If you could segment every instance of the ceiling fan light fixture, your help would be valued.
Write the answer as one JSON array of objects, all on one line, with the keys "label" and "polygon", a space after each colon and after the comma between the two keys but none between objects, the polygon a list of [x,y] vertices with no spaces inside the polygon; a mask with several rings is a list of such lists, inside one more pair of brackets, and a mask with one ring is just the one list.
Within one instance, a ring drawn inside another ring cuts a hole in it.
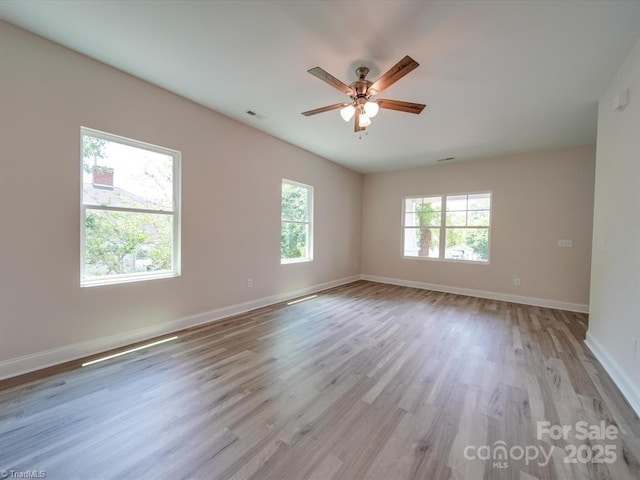
[{"label": "ceiling fan light fixture", "polygon": [[349,122],[353,116],[356,110],[354,106],[352,105],[348,105],[340,110],[340,114],[342,118],[345,122]]},{"label": "ceiling fan light fixture", "polygon": [[369,101],[367,101],[364,105],[364,109],[366,113],[366,115],[370,118],[372,118],[376,116],[379,110],[379,106],[377,102]]},{"label": "ceiling fan light fixture", "polygon": [[370,70],[363,66],[355,69],[359,79],[347,85],[320,67],[315,67],[308,70],[310,74],[325,82],[348,96],[350,100],[346,102],[338,103],[307,111],[301,113],[306,117],[333,110],[339,110],[342,119],[347,122],[354,118],[354,129],[356,133],[364,130],[372,123],[371,119],[376,116],[380,108],[416,114],[420,114],[427,105],[388,99],[371,100],[372,96],[376,96],[420,65],[407,55],[374,82],[365,79]]}]

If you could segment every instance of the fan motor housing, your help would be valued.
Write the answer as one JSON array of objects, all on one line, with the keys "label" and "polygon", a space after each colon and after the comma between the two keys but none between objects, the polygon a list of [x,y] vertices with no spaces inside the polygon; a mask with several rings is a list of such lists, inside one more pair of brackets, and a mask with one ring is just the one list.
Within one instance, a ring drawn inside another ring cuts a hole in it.
[{"label": "fan motor housing", "polygon": [[369,92],[369,88],[372,84],[372,81],[365,80],[366,76],[369,72],[369,68],[362,66],[355,70],[358,76],[359,80],[354,81],[350,86],[354,93],[355,94],[351,97],[355,99],[364,97],[367,98],[372,95]]}]

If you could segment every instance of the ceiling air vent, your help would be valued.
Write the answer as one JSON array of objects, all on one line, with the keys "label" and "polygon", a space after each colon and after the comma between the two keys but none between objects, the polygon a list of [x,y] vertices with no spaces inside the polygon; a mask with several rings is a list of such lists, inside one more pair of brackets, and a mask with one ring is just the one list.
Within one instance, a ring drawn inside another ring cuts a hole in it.
[{"label": "ceiling air vent", "polygon": [[263,114],[257,113],[251,110],[247,110],[246,113],[248,115],[256,118],[261,120],[266,118],[267,117]]}]

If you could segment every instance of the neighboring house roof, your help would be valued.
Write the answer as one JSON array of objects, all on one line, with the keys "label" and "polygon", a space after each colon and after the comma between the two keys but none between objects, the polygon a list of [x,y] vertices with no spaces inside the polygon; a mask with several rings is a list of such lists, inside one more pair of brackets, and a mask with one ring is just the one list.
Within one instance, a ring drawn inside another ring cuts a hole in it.
[{"label": "neighboring house roof", "polygon": [[[93,205],[134,208],[142,208],[150,210],[162,210],[161,206],[150,201],[118,187],[96,186],[92,183],[83,183],[83,201],[85,205]],[[156,235],[158,231],[155,225],[151,223],[145,227],[146,232],[152,235]]]},{"label": "neighboring house roof", "polygon": [[162,206],[145,198],[141,197],[126,190],[116,187],[106,187],[96,186],[92,183],[88,182],[83,184],[83,202],[87,205],[95,205],[134,208],[141,208],[155,210],[163,210]]}]

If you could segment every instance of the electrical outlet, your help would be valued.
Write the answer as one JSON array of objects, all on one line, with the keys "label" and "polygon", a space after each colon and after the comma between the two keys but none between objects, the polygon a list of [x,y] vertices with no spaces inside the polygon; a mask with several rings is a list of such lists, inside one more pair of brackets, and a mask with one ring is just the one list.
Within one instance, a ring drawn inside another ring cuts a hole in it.
[{"label": "electrical outlet", "polygon": [[514,286],[519,287],[521,286],[521,282],[520,278],[514,278],[513,281]]},{"label": "electrical outlet", "polygon": [[248,278],[247,281],[247,288],[252,288],[253,286],[253,280],[252,278]]},{"label": "electrical outlet", "polygon": [[637,355],[637,339],[633,338],[631,338],[630,341],[630,353],[632,358],[635,359]]},{"label": "electrical outlet", "polygon": [[558,247],[568,248],[572,248],[573,247],[573,243],[572,240],[558,240]]}]

